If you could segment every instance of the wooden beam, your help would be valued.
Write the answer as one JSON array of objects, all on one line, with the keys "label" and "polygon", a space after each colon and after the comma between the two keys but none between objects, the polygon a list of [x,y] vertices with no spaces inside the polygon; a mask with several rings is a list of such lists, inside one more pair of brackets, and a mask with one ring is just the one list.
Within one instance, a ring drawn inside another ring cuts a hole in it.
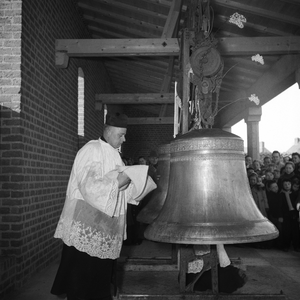
[{"label": "wooden beam", "polygon": [[[162,38],[170,38],[174,35],[175,31],[177,35],[178,29],[178,23],[180,22],[179,18],[182,7],[182,0],[173,0],[170,9],[168,17],[162,34]],[[170,58],[169,56],[169,65],[166,73],[164,77],[163,83],[160,91],[163,92],[168,92],[170,89],[172,78],[175,57],[171,56]],[[165,116],[167,109],[167,104],[164,104],[161,108],[160,110],[159,117],[161,117]]]},{"label": "wooden beam", "polygon": [[158,125],[165,124],[173,124],[174,122],[174,118],[172,117],[146,117],[144,118],[129,118],[128,120],[128,124],[131,125],[146,125],[151,124],[155,125],[160,124]]},{"label": "wooden beam", "polygon": [[69,61],[69,56],[65,53],[60,52],[56,52],[55,55],[55,65],[59,68],[67,68]]},{"label": "wooden beam", "polygon": [[[174,61],[174,57],[170,57],[169,60],[169,64],[168,69],[164,77],[164,78],[160,92],[163,93],[170,91],[172,77]],[[164,117],[166,113],[167,108],[167,104],[165,103],[161,108],[160,110],[159,117]],[[173,95],[173,103],[174,101],[174,93]]]},{"label": "wooden beam", "polygon": [[171,5],[167,20],[164,27],[162,35],[162,38],[168,38],[172,37],[176,27],[176,25],[179,21],[179,18],[182,7],[182,0],[173,0]]},{"label": "wooden beam", "polygon": [[190,82],[188,74],[189,71],[187,66],[189,65],[190,40],[190,33],[186,28],[183,32],[183,36],[182,41],[183,44],[182,49],[182,80],[182,95],[178,96],[181,97],[182,101],[182,112],[181,129],[181,133],[184,134],[188,132],[189,120],[189,113],[188,102],[190,91]]},{"label": "wooden beam", "polygon": [[150,93],[148,94],[96,94],[95,98],[96,102],[101,102],[104,104],[159,104],[174,103],[174,93]]},{"label": "wooden beam", "polygon": [[300,36],[286,36],[282,37],[236,37],[220,38],[219,41],[218,46],[222,55],[238,55],[261,54],[259,55],[266,54],[270,55],[279,54],[288,54],[299,53],[300,49]]},{"label": "wooden beam", "polygon": [[253,103],[248,100],[247,98],[254,94],[260,99],[260,105],[265,104],[294,83],[295,83],[295,71],[300,67],[300,55],[285,55],[267,71],[248,89],[240,93],[240,97],[236,95],[236,99],[232,99],[232,101],[242,98],[241,100],[228,106],[217,115],[215,119],[215,127],[221,128],[225,126],[231,126],[243,119],[246,116],[247,110]]},{"label": "wooden beam", "polygon": [[97,40],[93,39],[60,39],[56,40],[56,51],[60,52],[64,52],[73,57],[94,57],[127,56],[137,55],[148,56],[179,56],[179,48],[178,39],[176,38],[164,39],[158,38],[156,39],[107,39],[103,40],[101,39]]},{"label": "wooden beam", "polygon": [[[159,39],[79,39],[71,39],[56,40],[56,67],[65,67],[66,59],[62,59],[57,53],[62,53],[71,57],[101,57],[124,56],[178,56],[180,51],[177,38]],[[300,49],[300,36],[291,36],[289,37],[231,37],[219,39],[219,47],[222,55],[246,55],[258,53],[271,55],[278,54],[284,54],[299,53]]]},{"label": "wooden beam", "polygon": [[[82,40],[56,40],[56,52],[68,54],[68,56],[79,57],[89,57],[94,56],[98,57],[107,56],[129,56],[133,55],[156,56],[179,55],[178,39],[174,38],[169,39],[114,39],[96,40],[92,39]],[[219,45],[222,55],[231,55],[260,53],[277,54],[299,52],[300,50],[300,36],[292,36],[290,37],[239,37],[223,38],[219,39]]]}]

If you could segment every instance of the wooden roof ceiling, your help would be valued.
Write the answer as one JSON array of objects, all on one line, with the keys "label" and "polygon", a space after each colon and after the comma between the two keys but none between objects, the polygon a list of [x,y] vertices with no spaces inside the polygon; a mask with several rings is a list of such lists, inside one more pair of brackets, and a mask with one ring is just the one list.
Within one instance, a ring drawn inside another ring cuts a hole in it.
[{"label": "wooden roof ceiling", "polygon": [[[112,55],[113,49],[106,49],[106,55],[100,53],[89,56],[98,56],[104,63],[114,87],[114,92],[122,97],[115,98],[116,103],[125,103],[142,117],[173,117],[173,109],[171,96],[174,92],[174,82],[179,80],[181,73],[180,56],[176,49],[176,45],[170,45],[173,37],[178,40],[179,48],[183,30],[189,25],[191,13],[189,9],[199,2],[204,3],[208,1],[182,0],[77,0],[78,8],[93,38],[97,41],[111,43],[120,40],[119,54]],[[245,117],[245,112],[251,103],[246,98],[255,93],[260,98],[260,103],[264,104],[296,82],[295,77],[295,71],[300,68],[300,0],[269,0],[265,1],[257,0],[209,0],[211,24],[209,29],[218,42],[217,47],[224,62],[224,67],[219,102],[219,109],[226,105],[217,116],[215,120],[216,127],[231,126]],[[246,18],[243,29],[229,22],[230,17],[236,12]],[[160,47],[166,45],[166,53],[160,52],[164,49],[158,49],[157,54],[147,54],[151,49],[149,43],[158,47],[155,43],[161,39]],[[159,103],[159,96],[146,100],[141,95],[154,93],[158,95],[164,93],[164,104]],[[256,54],[260,54],[264,60],[264,65],[253,61],[251,57]],[[134,105],[140,101],[145,104]],[[243,101],[235,101],[243,97]],[[126,47],[127,40],[130,45]],[[128,50],[133,45],[137,46]],[[124,50],[122,54],[122,44]]]}]

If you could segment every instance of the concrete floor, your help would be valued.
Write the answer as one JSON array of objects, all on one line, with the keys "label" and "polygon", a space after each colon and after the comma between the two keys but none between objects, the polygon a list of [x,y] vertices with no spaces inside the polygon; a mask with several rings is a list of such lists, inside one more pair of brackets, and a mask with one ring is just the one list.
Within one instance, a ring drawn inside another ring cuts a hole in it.
[{"label": "concrete floor", "polygon": [[[145,295],[162,295],[158,299],[180,299],[191,299],[180,295],[178,281],[178,271],[177,264],[171,262],[172,254],[172,246],[169,244],[157,243],[144,240],[142,244],[137,246],[124,246],[119,263],[124,268],[120,268],[118,275],[119,299],[147,299]],[[231,245],[225,245],[225,248],[232,261],[241,261],[241,266],[245,271],[248,279],[245,285],[234,293],[236,296],[241,295],[261,295],[259,299],[270,299],[269,295],[279,296],[282,292],[287,300],[300,300],[300,253],[291,250],[287,252],[271,249],[260,249],[254,248],[249,245],[243,247]],[[53,264],[43,271],[33,276],[23,288],[10,294],[5,296],[3,300],[55,300],[59,299],[49,293],[58,266],[58,262]],[[200,294],[198,299],[204,299]]]}]

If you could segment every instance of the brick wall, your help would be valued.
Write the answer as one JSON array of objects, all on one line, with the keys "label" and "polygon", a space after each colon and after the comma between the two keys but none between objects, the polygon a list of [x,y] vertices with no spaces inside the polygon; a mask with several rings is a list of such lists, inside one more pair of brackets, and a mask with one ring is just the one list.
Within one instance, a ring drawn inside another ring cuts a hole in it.
[{"label": "brick wall", "polygon": [[1,170],[0,181],[1,183],[0,196],[1,201],[0,206],[0,230],[1,234],[0,241],[0,298],[4,291],[10,291],[14,286],[17,276],[15,255],[5,255],[4,249],[11,248],[12,252],[15,252],[18,239],[21,235],[17,228],[21,225],[21,218],[17,212],[19,202],[17,198],[19,193],[13,189],[19,187],[18,177],[22,176],[21,144],[22,140],[20,124],[21,124],[20,115],[21,98],[19,93],[21,85],[21,2],[1,1],[0,4],[1,30],[0,65],[0,88],[1,138],[1,161],[0,165]]},{"label": "brick wall", "polygon": [[[173,138],[173,125],[171,124],[156,125],[152,124],[141,124],[139,125],[132,125],[128,126],[126,137],[126,141],[123,145],[122,151],[122,155],[126,157],[131,157],[137,162],[139,156],[143,156],[147,159],[150,152],[152,150],[158,151],[158,147],[162,144],[169,143]],[[144,109],[140,109],[136,106],[132,106],[124,105],[123,111],[129,118],[150,117],[157,117],[159,112],[148,111]]]},{"label": "brick wall", "polygon": [[173,125],[145,125],[133,126],[135,125],[128,126],[126,137],[126,141],[123,145],[123,151],[122,155],[126,157],[131,157],[137,162],[139,156],[143,156],[147,159],[151,150],[158,151],[158,147],[162,144],[169,143],[173,138]]},{"label": "brick wall", "polygon": [[0,297],[12,289],[21,287],[32,274],[41,270],[58,258],[60,254],[61,242],[52,238],[64,201],[68,178],[78,147],[78,67],[83,70],[85,81],[84,91],[85,107],[84,142],[98,138],[102,132],[103,112],[94,110],[94,98],[96,93],[108,93],[113,91],[107,75],[101,63],[89,60],[71,58],[67,69],[56,69],[55,64],[55,39],[90,38],[72,0],[50,0],[46,1],[36,0],[13,1],[2,0],[0,4],[1,32],[0,68],[1,94],[0,98],[1,106],[1,161],[0,244],[1,283],[0,288]]}]

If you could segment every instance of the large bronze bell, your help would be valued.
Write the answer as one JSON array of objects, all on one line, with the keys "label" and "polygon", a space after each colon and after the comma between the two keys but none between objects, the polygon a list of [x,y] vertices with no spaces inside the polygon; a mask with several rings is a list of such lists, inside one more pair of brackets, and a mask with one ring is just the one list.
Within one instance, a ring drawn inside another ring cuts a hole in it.
[{"label": "large bronze bell", "polygon": [[159,177],[157,188],[153,192],[149,201],[143,209],[139,213],[137,216],[137,221],[147,224],[151,223],[158,217],[159,213],[163,206],[167,195],[169,178],[170,162],[170,144],[161,144],[158,149],[158,161],[157,174]]},{"label": "large bronze bell", "polygon": [[244,144],[242,138],[219,129],[197,129],[180,136],[170,143],[170,175],[167,196],[159,215],[147,228],[145,232],[145,237],[150,240],[162,242],[184,244],[230,244],[256,242],[273,239],[279,235],[275,226],[263,216],[257,207],[252,196],[247,177],[244,159]]}]

